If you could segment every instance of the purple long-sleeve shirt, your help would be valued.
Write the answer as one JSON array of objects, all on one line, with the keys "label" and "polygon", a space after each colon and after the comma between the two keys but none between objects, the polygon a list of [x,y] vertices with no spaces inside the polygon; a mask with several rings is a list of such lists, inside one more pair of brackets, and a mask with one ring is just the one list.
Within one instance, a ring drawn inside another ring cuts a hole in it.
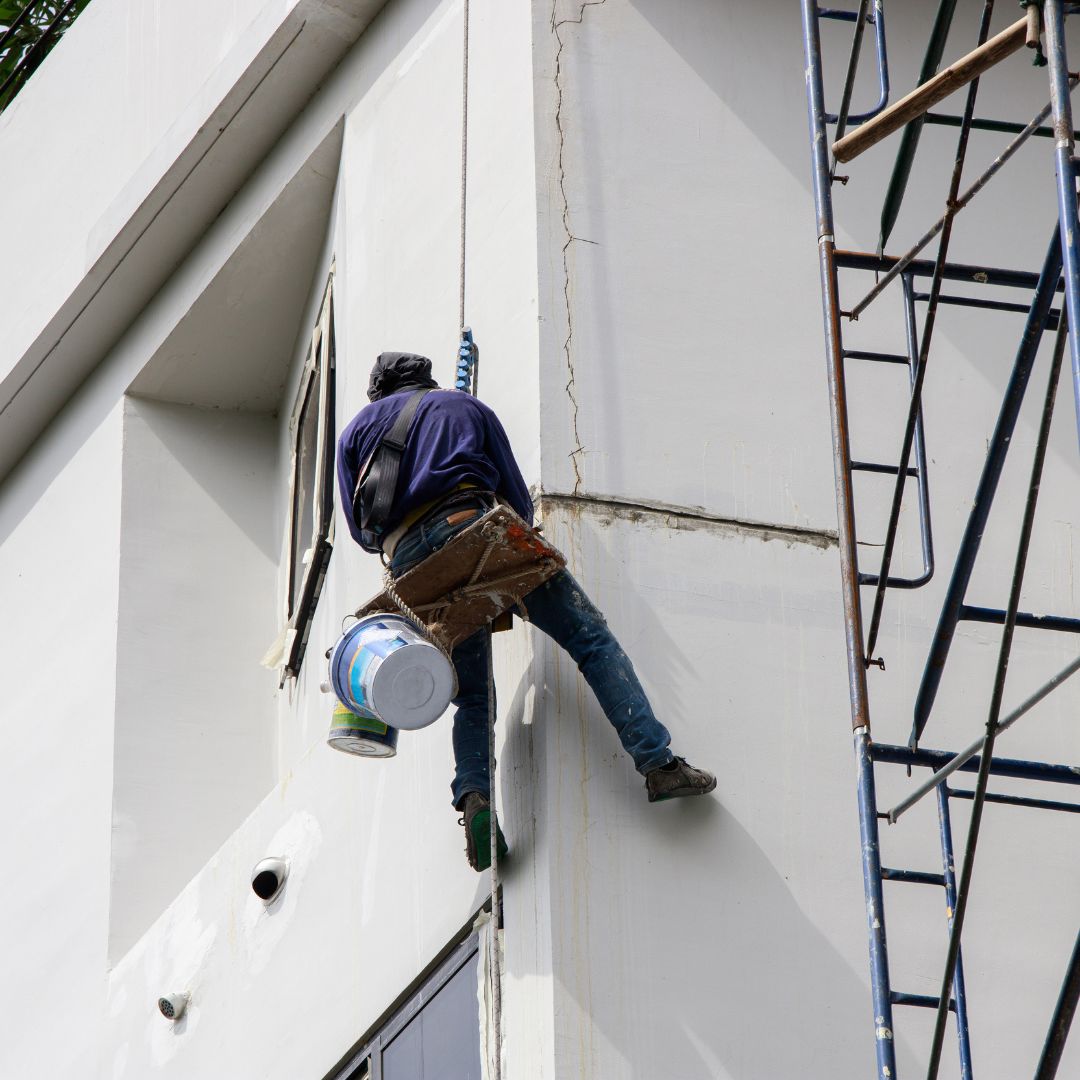
[{"label": "purple long-sleeve shirt", "polygon": [[[392,532],[411,511],[451,493],[458,484],[467,483],[500,494],[523,519],[532,522],[533,504],[503,428],[495,413],[477,398],[457,390],[433,390],[422,398],[410,426],[393,503],[384,531]],[[402,391],[369,404],[345,427],[338,441],[337,472],[341,499],[352,538],[361,543],[359,523],[353,518],[352,503],[358,473],[409,399],[412,391]]]}]

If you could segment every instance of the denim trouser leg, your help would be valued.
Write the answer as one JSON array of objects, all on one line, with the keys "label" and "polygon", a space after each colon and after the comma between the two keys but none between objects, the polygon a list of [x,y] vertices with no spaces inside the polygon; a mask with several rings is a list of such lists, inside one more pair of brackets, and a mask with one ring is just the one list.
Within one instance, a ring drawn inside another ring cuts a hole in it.
[{"label": "denim trouser leg", "polygon": [[[563,648],[577,664],[638,771],[643,774],[672,760],[669,732],[655,716],[631,662],[608,627],[602,615],[568,571],[562,571],[524,598],[530,621]],[[467,639],[452,653],[459,682],[453,737],[457,768],[452,790],[456,806],[468,791],[489,792],[487,720],[487,631],[483,631]]]},{"label": "denim trouser leg", "polygon": [[[563,648],[577,664],[638,771],[643,774],[672,760],[669,732],[655,716],[631,662],[608,627],[603,615],[590,601],[576,580],[565,569],[526,596],[523,603],[530,621]],[[471,636],[455,648],[452,657],[458,678],[453,735],[456,770],[452,788],[454,806],[458,806],[470,790],[489,795],[487,670],[490,635],[486,629]],[[400,542],[390,566],[396,577],[445,544],[452,535],[471,524],[471,520],[452,526],[442,521],[415,529]]]},{"label": "denim trouser leg", "polygon": [[454,649],[452,657],[458,680],[458,694],[452,700],[455,710],[452,735],[455,764],[455,775],[452,784],[453,805],[459,809],[466,794],[472,790],[490,796],[488,729],[488,684],[487,679],[490,632],[485,629],[472,635]]}]

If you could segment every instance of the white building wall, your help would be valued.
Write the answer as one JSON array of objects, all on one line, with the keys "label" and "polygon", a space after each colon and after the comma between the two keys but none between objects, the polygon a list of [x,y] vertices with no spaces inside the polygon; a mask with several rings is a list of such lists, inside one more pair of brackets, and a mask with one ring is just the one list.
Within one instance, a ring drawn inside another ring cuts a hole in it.
[{"label": "white building wall", "polygon": [[[165,3],[130,3],[96,0],[73,26],[64,43],[48,58],[32,89],[18,96],[0,120],[0,138],[4,146],[4,185],[15,205],[29,206],[40,198],[42,176],[66,176],[77,163],[81,183],[68,186],[68,197],[56,200],[49,215],[19,214],[8,219],[10,248],[25,253],[16,291],[9,299],[11,356],[20,357],[55,312],[56,297],[72,292],[111,239],[103,219],[203,85],[216,73],[239,43],[248,52],[262,43],[251,24],[260,20],[271,29],[291,3],[244,0],[179,7]],[[63,130],[64,139],[41,139],[42,130]],[[121,63],[104,64],[97,61],[100,56],[124,57]],[[72,93],[72,87],[82,84],[92,92]],[[232,57],[238,73],[243,63]]]},{"label": "white building wall", "polygon": [[[318,689],[326,671],[322,653],[340,631],[341,618],[378,587],[379,566],[353,546],[339,518],[334,551],[301,676],[279,696],[279,783],[162,916],[110,972],[108,1029],[102,1040],[102,1075],[246,1076],[256,1070],[283,1075],[324,1075],[481,906],[487,884],[465,865],[462,833],[450,804],[451,757],[449,723],[403,738],[398,758],[386,763],[358,761],[333,752],[324,743],[331,703]],[[452,380],[458,328],[460,5],[410,1],[385,12],[287,137],[295,162],[318,143],[335,113],[347,115],[333,204],[276,424],[279,465],[288,462],[288,413],[330,261],[334,259],[339,426],[366,402],[367,373],[377,351],[401,347],[431,354],[440,380]],[[474,14],[473,135],[470,152],[468,316],[481,343],[483,396],[497,406],[531,484],[539,481],[537,322],[529,12],[506,6]],[[532,962],[512,974],[526,1021],[517,1038],[539,1058],[552,1054],[550,983],[534,974],[546,960],[546,939]],[[249,891],[248,874],[258,858],[277,852],[290,856],[290,878],[281,899],[267,912]],[[182,281],[200,265],[220,264],[247,229],[224,220],[180,272]],[[188,1018],[173,1029],[155,1014],[154,1002],[165,986],[193,994]],[[530,655],[520,636],[499,650],[500,682],[513,688]],[[287,181],[287,165],[270,160],[251,185],[252,194]],[[283,528],[284,474],[275,518]],[[180,294],[169,303],[177,315],[188,302]]]},{"label": "white building wall", "polygon": [[[542,644],[543,700],[530,740],[542,740],[546,772],[537,817],[554,846],[550,905],[557,1035],[555,1075],[725,1077],[872,1075],[874,1051],[843,640],[799,14],[793,6],[605,0],[534,5],[540,239],[542,472],[548,528],[630,652],[679,753],[719,772],[717,802],[650,807],[593,700],[558,652]],[[965,939],[977,1074],[1010,1077],[1033,1070],[1077,928],[1067,900],[1077,881],[1059,846],[1075,832],[1072,816],[993,807],[988,812]],[[873,729],[881,742],[907,743],[913,697],[1023,319],[945,308],[939,318],[928,384],[927,425],[939,573],[929,589],[891,596],[880,645],[887,671],[870,670]],[[1036,140],[958,222],[952,257],[1037,269],[1055,216],[1050,146]],[[1055,426],[1024,602],[1029,611],[1075,613],[1070,540],[1075,519],[1076,433],[1068,403]],[[1046,343],[970,594],[972,602],[1004,607],[1050,343]],[[896,989],[938,993],[947,937],[939,893],[893,884],[885,895]],[[985,726],[999,631],[962,626],[926,745],[958,748]],[[894,461],[907,402],[902,368],[887,377],[848,365],[854,453],[865,460]],[[840,246],[874,250],[881,195],[895,156],[895,138],[844,170],[852,182],[835,188]],[[928,128],[894,247],[913,241],[942,211],[956,131]],[[1056,761],[1076,760],[1075,688],[1065,688],[1029,726],[1002,738],[998,753]],[[1047,99],[1046,82],[1022,55],[986,76],[978,114],[1027,121]],[[1008,710],[1075,655],[1069,636],[1019,634],[1005,706]],[[926,4],[888,8],[890,69],[897,95],[914,83],[933,9]],[[882,834],[887,865],[940,870],[933,802]],[[904,350],[898,299],[891,295],[846,332],[850,347]],[[863,569],[874,569],[888,507],[886,483],[860,479],[857,490]],[[924,1073],[932,1019],[924,1010],[896,1010],[895,1035],[902,1077]],[[826,22],[829,102],[838,101],[850,29]],[[918,567],[918,546],[909,498],[897,561],[906,572]],[[968,183],[1006,140],[973,135]],[[975,16],[959,12],[946,59],[972,47]],[[882,769],[881,807],[889,807],[912,782]],[[970,804],[953,803],[956,844],[962,850]],[[843,279],[845,307],[873,281]],[[942,1076],[958,1074],[951,1031]],[[877,96],[867,77],[857,90],[857,104]],[[959,94],[940,110],[961,111]],[[1015,17],[998,11],[995,29]]]},{"label": "white building wall", "polygon": [[[122,408],[119,401],[106,415],[87,421],[77,408],[69,409],[64,424],[47,433],[4,488],[0,512],[0,592],[4,614],[0,640],[6,675],[0,719],[4,778],[0,788],[7,887],[3,891],[0,943],[10,972],[0,992],[0,1006],[7,1018],[0,1070],[4,1076],[78,1077],[96,1046],[104,1014],[112,780],[121,482]],[[65,1037],[55,1036],[61,1015]]]},{"label": "white building wall", "polygon": [[[717,798],[655,807],[568,660],[525,627],[496,639],[502,803],[514,859],[505,867],[507,1078],[869,1076],[873,1051],[838,582],[798,20],[791,7],[635,0],[516,5],[473,1],[467,312],[482,348],[481,394],[502,416],[552,536],[627,648],[680,753],[719,772]],[[16,1034],[0,1047],[0,1074],[108,1078],[323,1077],[477,910],[488,884],[467,869],[449,798],[450,723],[403,737],[398,758],[379,764],[333,754],[323,742],[330,701],[319,692],[322,654],[346,613],[378,587],[378,564],[352,547],[342,520],[301,678],[264,706],[255,662],[230,685],[224,656],[206,649],[218,686],[201,688],[251,732],[278,730],[276,782],[267,796],[263,735],[237,756],[246,794],[228,793],[229,829],[217,850],[208,814],[151,904],[125,911],[108,867],[125,853],[113,774],[116,685],[134,686],[117,620],[125,547],[139,538],[121,534],[122,397],[198,304],[258,261],[273,296],[306,185],[321,186],[302,325],[268,365],[287,372],[276,412],[244,417],[254,473],[287,462],[287,411],[330,260],[336,260],[339,427],[362,405],[371,359],[388,347],[426,352],[449,382],[457,336],[460,1],[397,0],[385,9],[239,192],[0,491],[0,581],[13,600],[5,644],[16,686],[1,784],[12,818],[31,823],[12,839],[11,862],[28,884],[0,898],[0,933],[20,996],[5,1008]],[[1016,818],[994,820],[969,929],[980,994],[975,1037],[995,1047],[978,1074],[1006,1078],[1029,1073],[1074,930],[1070,820],[1052,820],[1035,839]],[[906,740],[911,680],[917,675],[1015,338],[1014,327],[982,330],[955,313],[942,321],[929,418],[941,569],[932,590],[904,598],[886,628],[875,725],[889,742]],[[1066,415],[1056,437],[1030,604],[1069,612],[1074,448]],[[940,897],[889,896],[897,985],[931,994],[945,944]],[[48,633],[71,610],[87,629],[75,715],[94,717],[90,739],[38,723],[55,710]],[[35,93],[59,101],[91,60],[94,5],[0,126],[0,144],[26,138]],[[971,676],[944,689],[942,746],[973,738],[988,684]],[[1016,754],[1068,760],[1076,745],[1064,724],[1075,701],[1063,693]],[[935,825],[930,811],[885,838],[889,862],[934,869]],[[889,457],[901,395],[866,395],[856,431],[871,453]],[[911,83],[927,4],[890,17],[894,85]],[[266,910],[247,888],[251,866],[270,853],[291,860],[283,896]],[[1017,686],[1033,684],[1068,658],[1067,642],[1018,646]],[[845,193],[852,246],[873,248],[872,182]],[[268,621],[282,606],[278,533],[244,563],[249,583],[279,575]],[[1040,146],[1002,186],[1000,207],[1051,175]],[[922,1060],[927,1018],[906,1016],[896,1033],[904,1077]],[[1034,112],[1045,84],[1013,64],[998,95]],[[75,987],[91,1005],[57,1039],[49,1002]],[[1036,266],[1045,240],[1009,226],[1005,262]],[[116,93],[128,94],[146,79],[147,50],[112,38],[133,74]],[[985,675],[997,635],[969,629],[959,641]],[[154,1010],[159,994],[190,992],[188,1017],[171,1027]],[[912,230],[937,206],[940,176],[915,186]],[[36,303],[41,323],[84,283],[63,255],[73,279]],[[283,528],[284,477],[259,509]],[[1039,918],[1017,929],[1003,914],[1039,898]],[[261,4],[249,25],[283,25],[283,5]],[[1006,532],[988,543],[986,566],[1009,560]],[[1002,602],[1000,576],[979,571],[987,602]],[[189,68],[228,81],[208,52]],[[948,141],[937,137],[928,158],[947,170]],[[252,57],[265,45],[239,31],[235,48]],[[887,149],[867,159],[878,181],[892,160]],[[54,840],[63,827],[80,839],[70,856]],[[108,963],[110,918],[126,927]],[[120,701],[118,738],[137,715]],[[161,461],[162,472],[183,480],[183,462]],[[245,648],[270,644],[245,625]],[[1030,410],[1015,441],[1031,446]],[[191,504],[216,500],[195,483]],[[895,309],[878,324],[899,334]],[[168,861],[162,832],[152,859]]]},{"label": "white building wall", "polygon": [[277,450],[270,418],[128,398],[125,404],[124,458],[115,739],[110,957],[121,958],[275,784],[276,731],[268,721],[274,705],[276,678],[256,663],[276,631],[274,598],[276,542],[273,527]]}]

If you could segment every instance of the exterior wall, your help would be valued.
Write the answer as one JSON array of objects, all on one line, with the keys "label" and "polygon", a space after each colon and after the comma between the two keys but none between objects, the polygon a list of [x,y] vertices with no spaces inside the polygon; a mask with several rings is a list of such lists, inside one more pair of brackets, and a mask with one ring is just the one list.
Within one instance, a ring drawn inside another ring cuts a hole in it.
[{"label": "exterior wall", "polygon": [[[529,627],[496,639],[501,807],[514,858],[505,866],[506,1080],[870,1076],[873,1053],[845,675],[797,14],[785,6],[619,0],[472,3],[467,312],[482,348],[481,394],[502,416],[552,536],[633,657],[678,752],[720,774],[717,798],[655,806],[570,663]],[[426,352],[448,383],[457,339],[461,0],[393,0],[294,120],[260,128],[271,148],[218,217],[209,193],[160,289],[117,324],[89,378],[0,488],[0,581],[12,601],[3,644],[15,677],[0,788],[8,802],[10,871],[21,886],[0,897],[0,937],[11,974],[0,1074],[50,1077],[324,1077],[481,907],[489,883],[467,869],[449,796],[450,723],[403,736],[397,759],[377,764],[330,752],[321,658],[347,612],[378,588],[379,566],[351,545],[342,519],[301,677],[278,694],[253,662],[279,629],[291,405],[327,273],[335,263],[338,427],[362,406],[371,359],[388,347]],[[1074,930],[1070,819],[1030,832],[1014,817],[993,821],[967,940],[980,992],[975,1036],[995,1048],[978,1075],[1007,1078],[1030,1072]],[[878,737],[906,741],[910,702],[1016,334],[955,312],[940,321],[929,424],[940,570],[932,589],[898,599],[881,644],[889,669],[874,680]],[[209,742],[185,743],[169,763],[136,754],[148,595],[131,593],[140,550],[183,524],[162,515],[181,510],[221,526],[240,572],[200,562],[199,586],[227,593],[234,622],[200,638],[198,590],[170,605],[178,651],[203,658],[204,684],[189,690],[177,670],[160,692],[235,721],[229,747],[198,776],[210,801],[175,823],[151,814]],[[221,41],[195,47],[185,69],[169,56],[142,126],[121,110],[103,141],[134,139],[64,219],[79,238],[102,213],[118,237],[142,212],[115,192],[147,178],[137,165],[179,123],[234,92],[301,4],[227,5]],[[1075,438],[1064,419],[1056,434],[1029,589],[1036,610],[1072,611],[1071,550]],[[152,15],[97,0],[33,83],[0,123],[0,150],[47,124],[71,79],[99,63],[96,34]],[[940,896],[888,895],[897,986],[934,993],[945,942]],[[41,330],[94,275],[66,248],[52,268],[28,253],[27,282],[40,285],[5,353],[7,372],[26,362]],[[983,719],[996,633],[968,628],[958,642],[972,663],[942,691],[941,746],[968,742]],[[852,375],[865,457],[892,455],[903,388]],[[51,630],[71,610],[86,643],[73,662],[78,742],[55,719],[56,684],[44,662]],[[1008,752],[1067,761],[1072,700],[1063,692]],[[886,149],[843,197],[850,245],[873,248],[875,187],[892,163]],[[194,376],[227,363],[228,405],[169,444]],[[890,864],[935,869],[935,819],[926,808],[884,839]],[[890,14],[894,85],[912,82],[930,3]],[[1050,177],[1047,153],[1033,147],[986,208],[998,217]],[[1067,644],[1022,641],[1014,662],[1017,697],[1068,659]],[[949,144],[935,140],[903,225],[915,231],[948,169]],[[142,37],[108,34],[116,72],[138,71],[104,96],[129,98],[147,75]],[[248,889],[250,868],[267,854],[287,857],[291,874],[280,898],[265,908]],[[989,94],[1035,112],[1046,86],[1013,65]],[[990,538],[975,587],[999,603],[1012,537]],[[1036,266],[1044,240],[1008,223],[999,235],[1008,265]],[[904,1018],[896,1034],[904,1077],[922,1064],[926,1017]],[[190,992],[187,1017],[170,1026],[154,1010],[157,996]],[[375,4],[307,4],[358,29]],[[896,306],[852,330],[852,345],[880,328],[902,340]],[[295,311],[295,337],[270,346],[268,309]],[[52,1002],[63,993],[88,1003],[57,1038]],[[884,498],[869,488],[859,496],[871,543]],[[154,510],[147,472],[182,488]],[[125,816],[133,804],[147,821],[133,850]],[[1033,408],[1015,439],[1019,455],[1032,444]],[[155,793],[131,782],[147,767],[163,779]],[[1006,920],[1038,898],[1039,920]],[[1024,477],[1007,474],[1004,516]],[[904,786],[900,775],[883,785],[883,805]],[[905,517],[904,566],[917,554]],[[126,404],[126,392],[170,400]]]},{"label": "exterior wall", "polygon": [[[132,6],[123,0],[99,0],[3,116],[0,126],[0,177],[14,207],[48,206],[47,213],[10,215],[8,250],[22,270],[8,302],[11,328],[0,351],[0,476],[5,475],[37,435],[114,346],[216,218],[386,0],[282,0],[188,5],[183,11],[157,0]],[[43,130],[66,132],[60,143],[40,140]]]},{"label": "exterior wall", "polygon": [[[104,219],[133,177],[164,139],[201,85],[214,75],[238,45],[249,51],[260,44],[250,25],[261,17],[267,27],[292,5],[283,1],[269,5],[263,0],[236,0],[181,9],[162,3],[131,5],[107,1],[91,4],[72,29],[69,40],[50,57],[32,87],[21,93],[0,121],[0,137],[4,145],[4,185],[16,205],[26,206],[38,201],[42,176],[61,176],[78,162],[81,181],[66,199],[56,199],[49,215],[14,215],[9,223],[11,248],[23,253],[23,269],[10,310],[14,315],[8,356],[20,358],[54,312],[58,299],[75,288],[101,251]],[[126,62],[97,66],[93,58],[115,53],[120,42]],[[72,84],[93,79],[95,93],[72,94]],[[62,127],[68,138],[42,141],[40,133]],[[109,103],[108,123],[102,123],[102,104]]]},{"label": "exterior wall", "polygon": [[[570,552],[572,568],[626,644],[679,753],[719,772],[717,802],[651,807],[587,690],[546,643],[535,643],[544,677],[529,741],[544,764],[529,812],[548,845],[553,988],[557,1031],[554,1076],[872,1076],[874,1051],[842,628],[799,16],[793,5],[560,0],[534,6],[540,243],[542,474],[547,528]],[[1073,815],[988,807],[965,939],[977,1075],[1018,1076],[1033,1070],[1077,928],[1064,899],[1077,885],[1058,845],[1075,833]],[[938,571],[930,588],[890,596],[881,643],[887,671],[869,671],[875,737],[906,744],[913,698],[1023,319],[947,308],[939,316],[927,387],[927,425]],[[1051,148],[1036,139],[957,222],[952,258],[1033,269],[1040,265],[1055,212]],[[1076,435],[1064,381],[1023,603],[1038,612],[1075,613],[1070,546],[1075,521]],[[926,745],[958,749],[984,729],[1000,631],[971,623],[961,628]],[[1004,607],[1050,343],[1045,344],[972,587],[971,602]],[[895,987],[917,993],[938,993],[947,935],[939,892],[890,884],[885,896]],[[895,461],[907,399],[904,369],[877,373],[848,364],[855,455],[867,461]],[[839,246],[875,250],[879,206],[895,153],[895,138],[844,170],[852,181],[835,187]],[[891,247],[900,251],[941,213],[957,133],[927,127],[910,193]],[[1075,688],[1066,688],[998,744],[1006,756],[1072,761]],[[1019,55],[984,78],[977,114],[1026,121],[1048,100],[1046,81]],[[1008,710],[1075,655],[1070,636],[1020,633],[1009,672]],[[888,8],[889,58],[896,97],[914,83],[934,10],[919,4]],[[882,834],[886,865],[940,870],[933,800]],[[905,349],[899,300],[890,294],[845,332],[849,348]],[[881,479],[859,478],[857,492],[863,570],[875,567],[892,489]],[[923,1075],[933,1018],[920,1009],[896,1009],[895,1032],[901,1076]],[[831,108],[838,102],[851,29],[824,22]],[[970,183],[1007,139],[975,134],[964,183]],[[912,505],[905,506],[898,562],[905,572],[919,566]],[[958,13],[946,59],[970,49],[975,17]],[[882,769],[880,805],[888,808],[912,782]],[[962,851],[970,804],[952,804],[957,848]],[[844,276],[845,307],[873,282]],[[951,1028],[941,1075],[957,1074]],[[1003,783],[997,789],[1054,798],[1048,790]],[[868,77],[857,86],[856,105],[877,95]],[[939,108],[960,113],[962,94]]]},{"label": "exterior wall", "polygon": [[[108,881],[120,522],[122,411],[119,402],[103,416],[89,419],[78,401],[67,411],[64,424],[47,433],[4,488],[0,512],[0,576],[5,616],[0,634],[7,677],[2,711],[4,855],[9,886],[0,902],[0,942],[11,973],[2,990],[2,1007],[10,1025],[0,1060],[0,1072],[12,1076],[79,1076],[96,1045],[103,1021],[109,903]],[[64,1013],[65,1039],[56,1038],[57,1015]]]},{"label": "exterior wall", "polygon": [[[101,1042],[101,1073],[110,1077],[247,1075],[254,1068],[292,1075],[323,1075],[470,919],[483,901],[486,884],[464,865],[461,831],[449,803],[450,725],[403,737],[398,759],[382,764],[348,759],[325,746],[330,700],[318,688],[326,672],[321,653],[340,632],[341,617],[378,586],[379,566],[352,546],[342,520],[301,677],[278,697],[278,783],[146,933],[117,960],[109,976],[109,1023]],[[331,259],[335,264],[339,426],[366,402],[367,372],[377,351],[398,346],[428,353],[444,383],[452,379],[457,333],[458,189],[460,102],[455,93],[432,96],[432,85],[460,86],[460,5],[409,1],[384,13],[170,284],[166,307],[174,321],[227,270],[229,252],[275,211],[263,209],[342,112],[346,118],[335,192],[277,412],[276,553],[284,527],[291,403]],[[478,103],[470,155],[468,315],[482,344],[484,396],[497,405],[530,483],[539,481],[534,162],[531,136],[530,13],[507,6],[482,12],[474,19],[472,93]],[[265,910],[248,888],[249,869],[266,854],[287,854],[291,873],[281,900]],[[167,987],[193,995],[187,1018],[173,1029],[154,1013],[154,1000]],[[520,638],[499,656],[500,680],[513,687],[530,658],[526,641]],[[521,975],[526,990],[550,1011],[550,995],[531,967]],[[168,317],[162,311],[160,331],[144,332],[156,355],[168,356]],[[550,1042],[538,1025],[538,1052],[550,1055]],[[142,378],[141,385],[165,387],[167,380]],[[277,608],[285,581],[280,557]]]},{"label": "exterior wall", "polygon": [[125,954],[275,783],[275,739],[267,718],[274,705],[275,677],[256,663],[274,633],[274,535],[272,529],[276,450],[270,418],[129,399],[125,408],[124,459],[114,776],[110,957]]}]

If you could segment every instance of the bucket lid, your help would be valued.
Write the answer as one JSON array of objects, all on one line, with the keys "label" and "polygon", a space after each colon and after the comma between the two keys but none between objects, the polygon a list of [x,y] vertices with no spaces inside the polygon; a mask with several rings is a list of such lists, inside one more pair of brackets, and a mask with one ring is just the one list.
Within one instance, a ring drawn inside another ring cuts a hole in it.
[{"label": "bucket lid", "polygon": [[352,732],[346,733],[332,730],[327,743],[334,749],[357,756],[376,758],[389,758],[397,755],[396,739],[392,742],[377,741],[367,734],[359,732]]},{"label": "bucket lid", "polygon": [[393,727],[405,730],[413,730],[427,726],[439,718],[449,706],[453,690],[453,669],[443,653],[428,642],[419,642],[396,650],[385,657],[375,673],[371,689],[371,705],[380,718]]}]

